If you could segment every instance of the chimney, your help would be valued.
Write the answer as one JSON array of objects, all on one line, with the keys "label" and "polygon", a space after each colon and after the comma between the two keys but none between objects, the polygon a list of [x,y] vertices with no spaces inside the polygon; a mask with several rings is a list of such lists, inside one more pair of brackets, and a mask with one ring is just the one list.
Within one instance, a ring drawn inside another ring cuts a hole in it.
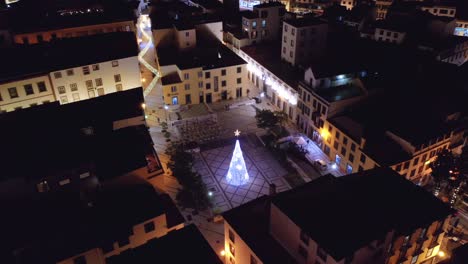
[{"label": "chimney", "polygon": [[269,185],[269,195],[271,196],[275,196],[277,192],[276,187],[277,186],[273,183],[272,183],[270,184]]}]

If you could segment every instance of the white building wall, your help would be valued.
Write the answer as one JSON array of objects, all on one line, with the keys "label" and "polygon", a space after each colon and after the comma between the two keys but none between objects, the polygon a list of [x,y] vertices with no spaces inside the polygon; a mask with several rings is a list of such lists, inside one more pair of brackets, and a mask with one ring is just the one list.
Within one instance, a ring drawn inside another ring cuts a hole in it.
[{"label": "white building wall", "polygon": [[[224,258],[224,263],[228,264],[243,263],[251,263],[250,260],[251,256],[255,258],[258,264],[264,264],[257,256],[230,225],[226,220],[224,223],[224,248],[225,254]],[[229,230],[234,234],[234,241],[231,240],[229,236]],[[231,245],[233,246],[235,252],[231,252]],[[221,252],[216,252],[219,253]]]},{"label": "white building wall", "polygon": [[[48,75],[41,75],[39,76],[31,77],[8,82],[4,83],[0,83],[0,112],[5,111],[9,112],[21,108],[27,108],[35,104],[39,105],[47,102],[51,102],[55,101],[55,98],[51,83],[49,79]],[[12,99],[9,92],[9,88],[16,88],[16,90],[18,97]],[[33,90],[33,94],[27,95],[24,86],[26,85],[32,85]],[[38,83],[44,83],[46,90],[42,92],[39,91]]]},{"label": "white building wall", "polygon": [[376,28],[374,34],[374,39],[377,41],[388,42],[400,44],[404,41],[406,34],[405,32],[401,32],[384,29],[380,28]]},{"label": "white building wall", "polygon": [[177,44],[178,49],[181,50],[192,48],[196,46],[196,30],[194,29],[191,29],[187,30],[176,30],[175,33]]},{"label": "white building wall", "polygon": [[[139,64],[137,56],[127,58],[76,67],[53,72],[50,73],[50,78],[56,95],[61,104],[83,100],[115,92],[119,89],[126,90],[142,86],[141,81]],[[89,67],[89,74],[84,74],[84,67]],[[92,88],[87,86],[87,82],[92,81]],[[120,75],[120,81],[116,82],[116,75]],[[61,73],[61,78],[57,78],[56,73]],[[92,70],[97,64],[100,69]],[[102,79],[102,86],[97,80]],[[70,71],[74,74],[68,75]],[[64,93],[62,87],[64,87]]]},{"label": "white building wall", "polygon": [[430,13],[437,16],[451,17],[455,17],[456,11],[456,7],[442,6],[434,6],[430,7],[422,7],[421,9]]}]

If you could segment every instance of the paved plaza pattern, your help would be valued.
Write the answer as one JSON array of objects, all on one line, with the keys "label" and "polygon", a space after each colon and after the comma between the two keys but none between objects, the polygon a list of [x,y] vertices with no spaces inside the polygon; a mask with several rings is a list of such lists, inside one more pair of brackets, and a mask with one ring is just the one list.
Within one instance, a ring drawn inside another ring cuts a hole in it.
[{"label": "paved plaza pattern", "polygon": [[207,187],[213,194],[213,202],[216,209],[222,212],[248,202],[260,196],[269,194],[269,185],[273,182],[276,186],[278,192],[284,191],[291,188],[283,177],[287,173],[262,145],[247,137],[243,137],[240,142],[249,176],[249,180],[246,184],[238,186],[230,185],[226,182],[226,177],[232,156],[235,144],[235,140],[233,138],[232,143],[224,146],[202,151],[195,156],[194,168],[201,176]]}]

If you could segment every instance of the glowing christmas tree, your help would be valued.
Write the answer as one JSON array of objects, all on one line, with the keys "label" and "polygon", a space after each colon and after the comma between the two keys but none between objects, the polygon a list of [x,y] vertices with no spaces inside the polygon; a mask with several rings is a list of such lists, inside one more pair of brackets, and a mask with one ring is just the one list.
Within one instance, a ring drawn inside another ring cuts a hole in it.
[{"label": "glowing christmas tree", "polygon": [[[229,184],[239,186],[237,185],[242,185],[248,182],[249,178],[249,177],[243,156],[240,146],[239,140],[237,138],[236,142],[235,147],[227,175],[227,181]],[[239,136],[240,135],[240,131],[236,130],[234,135]]]}]

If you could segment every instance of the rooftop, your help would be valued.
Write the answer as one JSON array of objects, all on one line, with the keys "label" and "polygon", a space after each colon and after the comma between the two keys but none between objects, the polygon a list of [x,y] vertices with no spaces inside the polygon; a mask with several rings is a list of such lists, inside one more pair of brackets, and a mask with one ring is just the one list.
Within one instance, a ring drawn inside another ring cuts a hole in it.
[{"label": "rooftop", "polygon": [[363,96],[365,93],[364,88],[359,85],[359,83],[353,82],[347,84],[326,88],[320,88],[316,90],[316,93],[323,98],[329,102],[334,102],[344,100],[355,97],[359,96]]},{"label": "rooftop", "polygon": [[163,214],[170,208],[175,206],[173,202],[167,205],[167,200],[162,200],[163,195],[158,195],[150,184],[127,184],[122,185],[116,184],[109,185],[103,184],[99,189],[92,191],[88,190],[86,195],[79,191],[63,190],[30,196],[2,204],[2,211],[10,213],[2,217],[2,239],[8,241],[6,251],[13,257],[12,253],[19,248],[22,248],[20,256],[16,255],[14,257],[21,259],[21,263],[53,263],[97,247],[102,247],[118,240],[129,236],[132,232],[134,225],[139,224]]},{"label": "rooftop", "polygon": [[306,17],[308,18],[301,18],[285,20],[285,24],[286,23],[296,28],[307,27],[316,25],[327,24],[326,22],[320,19],[311,17]]},{"label": "rooftop", "polygon": [[241,238],[253,251],[260,259],[262,263],[269,264],[274,264],[278,263],[287,264],[295,264],[296,262],[282,246],[269,234],[270,200],[270,196],[263,196],[223,213],[223,216],[225,220],[235,231]]},{"label": "rooftop", "polygon": [[284,82],[294,89],[296,89],[299,82],[304,76],[303,70],[295,69],[287,63],[282,61],[279,55],[281,51],[281,43],[273,43],[271,44],[260,44],[244,47],[243,46],[242,51],[255,60],[263,67],[270,71],[282,81]]},{"label": "rooftop", "polygon": [[[22,5],[18,8],[11,11],[10,17],[12,21],[13,28],[12,29],[15,34],[56,30],[67,28],[73,28],[92,25],[100,25],[127,21],[132,22],[136,20],[132,7],[126,4],[96,5],[96,3],[85,6],[63,6],[64,1],[60,1],[62,5],[44,5],[30,1],[28,5]],[[71,12],[63,12],[68,10]]]},{"label": "rooftop", "polygon": [[195,47],[194,49],[186,51],[179,51],[174,48],[158,48],[158,55],[160,66],[177,65],[179,69],[183,70],[186,69],[190,69],[200,67],[204,70],[209,70],[213,69],[233,66],[246,64],[246,62],[232,51],[223,45],[219,45],[216,47]]},{"label": "rooftop", "polygon": [[[107,259],[106,262],[110,264],[154,263],[171,263],[176,264],[195,263],[218,264],[222,264],[223,263],[194,224],[192,224],[181,229],[171,232],[164,236],[157,239],[150,240],[145,244],[136,248],[130,249],[120,254]],[[174,251],[175,248],[183,249],[183,253],[175,254]]]},{"label": "rooftop", "polygon": [[[428,226],[435,221],[444,219],[453,212],[448,206],[428,192],[402,177],[397,173],[388,168],[377,168],[338,178],[331,176],[324,176],[306,184],[291,190],[277,194],[271,202],[276,206],[325,250],[329,254],[337,261],[349,256],[357,250],[367,245],[372,241],[380,239],[392,229],[402,234],[408,234],[419,228]],[[320,217],[309,213],[311,212],[320,212]],[[398,189],[398,196],[394,195]]]},{"label": "rooftop", "polygon": [[[144,101],[141,88],[137,88],[64,105],[53,103],[2,114],[0,116],[0,136],[11,139],[2,144],[1,159],[5,162],[3,166],[0,181],[13,178],[24,178],[36,180],[55,173],[70,169],[75,169],[83,164],[94,163],[103,164],[99,169],[103,177],[120,176],[119,173],[126,170],[133,170],[140,167],[145,162],[144,155],[150,154],[152,142],[145,127],[131,127],[114,131],[113,125],[115,121],[138,117],[143,120],[144,116],[141,105]],[[86,135],[83,130],[88,128],[92,135]],[[113,163],[113,157],[120,161],[120,164]],[[28,160],[28,166],[24,166],[24,160]]]},{"label": "rooftop", "polygon": [[39,44],[22,46],[19,45],[12,48],[6,48],[0,49],[0,55],[5,63],[0,66],[0,83],[25,76],[47,73],[51,71],[59,70],[97,63],[115,60],[130,57],[137,56],[139,51],[135,36],[133,32],[116,32],[112,33],[100,34],[84,37],[59,39],[49,42]]},{"label": "rooftop", "polygon": [[282,2],[276,1],[269,1],[271,2],[267,2],[259,4],[254,6],[254,8],[261,8],[274,7],[278,7],[283,6],[284,8],[284,4],[280,3]]},{"label": "rooftop", "polygon": [[172,72],[168,74],[163,76],[161,79],[162,85],[169,85],[173,84],[182,83],[182,81],[178,73],[179,72]]}]

